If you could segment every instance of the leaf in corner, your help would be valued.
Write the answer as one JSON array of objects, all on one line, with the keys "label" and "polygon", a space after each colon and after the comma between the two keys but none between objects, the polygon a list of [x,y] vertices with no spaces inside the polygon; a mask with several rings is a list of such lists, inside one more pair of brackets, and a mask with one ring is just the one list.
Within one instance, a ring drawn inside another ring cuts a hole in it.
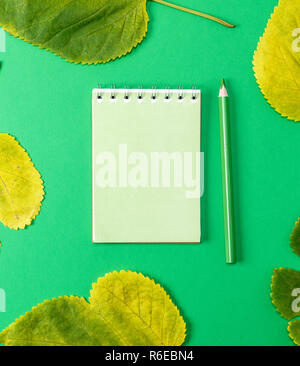
[{"label": "leaf in corner", "polygon": [[257,82],[264,96],[272,107],[283,116],[295,121],[300,121],[300,46],[300,0],[280,0],[269,21],[264,34],[259,43],[254,55],[254,70]]},{"label": "leaf in corner", "polygon": [[272,279],[272,283],[271,288],[272,292],[271,295],[272,301],[276,308],[279,313],[285,318],[289,320],[295,317],[300,315],[300,310],[296,311],[297,309],[295,301],[296,301],[300,294],[300,272],[295,270],[284,268],[280,268],[278,269],[274,269],[274,273]]},{"label": "leaf in corner", "polygon": [[288,330],[290,338],[294,341],[295,344],[300,345],[300,320],[294,320],[289,323]]},{"label": "leaf in corner", "polygon": [[39,172],[37,171],[25,150],[19,144],[13,137],[6,133],[0,133],[0,221],[5,225],[12,229],[24,229],[26,225],[30,225],[32,221],[39,213],[44,194],[42,182]]},{"label": "leaf in corner", "polygon": [[68,296],[46,301],[18,319],[0,334],[0,343],[10,346],[54,346],[58,345],[79,346],[179,346],[184,342],[186,329],[184,321],[176,307],[162,287],[143,275],[129,271],[108,273],[104,278],[100,278],[93,286],[89,303],[83,298]]},{"label": "leaf in corner", "polygon": [[299,217],[297,221],[295,224],[294,228],[290,237],[290,244],[294,253],[296,253],[299,257],[300,255],[300,219]]},{"label": "leaf in corner", "polygon": [[57,1],[51,0],[37,0],[33,1],[23,0],[0,0],[0,25],[11,34],[41,48],[46,49],[66,59],[71,62],[87,64],[104,63],[122,56],[128,53],[142,41],[146,35],[149,18],[146,9],[146,0],[61,0]]}]

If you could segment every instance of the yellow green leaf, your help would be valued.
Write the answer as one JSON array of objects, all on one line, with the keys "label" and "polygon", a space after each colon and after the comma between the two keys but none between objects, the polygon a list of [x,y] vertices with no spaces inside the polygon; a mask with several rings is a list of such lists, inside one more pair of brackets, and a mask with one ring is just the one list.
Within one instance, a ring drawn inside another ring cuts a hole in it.
[{"label": "yellow green leaf", "polygon": [[[71,62],[87,64],[93,64],[104,63],[127,54],[145,38],[149,19],[146,7],[147,0],[34,0],[0,0],[0,26],[11,34],[32,44],[48,50],[66,59]],[[159,3],[202,17],[212,20],[233,29],[235,26],[214,16],[182,7],[162,0],[153,0]]]},{"label": "yellow green leaf", "polygon": [[[131,343],[137,344],[168,345],[179,346],[184,342],[185,336],[185,324],[177,309],[163,288],[148,278],[134,272],[129,272],[121,271],[120,273],[114,272],[107,275],[103,278],[100,278],[91,291],[90,303],[93,310],[106,319],[116,328],[121,321],[123,324],[123,336]],[[132,328],[139,329],[139,332],[132,332]],[[111,309],[115,309],[114,313]]]},{"label": "yellow green leaf", "polygon": [[57,1],[53,0],[0,0],[0,26],[11,34],[41,48],[46,49],[72,62],[87,64],[96,64],[110,61],[128,53],[142,41],[146,34],[149,19],[146,9],[146,0],[61,0]]},{"label": "yellow green leaf", "polygon": [[300,272],[295,270],[284,268],[280,268],[278,269],[274,269],[274,273],[272,279],[272,283],[271,288],[272,292],[271,295],[272,301],[276,308],[279,313],[285,318],[289,320],[295,317],[300,315],[300,307],[298,308],[298,301],[297,299],[300,295]]},{"label": "yellow green leaf", "polygon": [[147,277],[131,271],[123,271],[108,274],[104,277],[99,279],[92,287],[89,303],[83,298],[71,296],[48,300],[34,308],[18,319],[0,334],[0,343],[10,346],[54,346],[58,345],[89,346],[179,346],[184,342],[186,329],[185,323],[178,310],[163,288]]},{"label": "yellow green leaf", "polygon": [[300,320],[294,320],[296,321],[292,321],[289,323],[288,330],[290,338],[294,341],[295,344],[300,345]]},{"label": "yellow green leaf", "polygon": [[290,244],[293,250],[293,252],[300,256],[300,218],[298,218],[297,222],[296,222],[292,233],[290,237]]},{"label": "yellow green leaf", "polygon": [[260,39],[253,61],[255,75],[259,86],[263,94],[269,103],[277,112],[291,120],[300,121],[300,35],[300,0],[280,0],[278,5],[275,9],[267,25],[264,35]]},{"label": "yellow green leaf", "polygon": [[106,326],[100,318],[90,311],[90,307],[84,298],[80,298],[71,296],[66,296],[51,300],[47,300],[22,316],[0,334],[0,343],[9,346],[85,346],[108,345],[108,342],[116,343],[119,338],[113,338],[113,333],[106,333]]},{"label": "yellow green leaf", "polygon": [[24,229],[26,225],[30,225],[32,221],[39,213],[44,194],[42,182],[40,175],[34,166],[27,153],[13,137],[6,133],[0,133],[0,221],[5,225],[12,229]]}]

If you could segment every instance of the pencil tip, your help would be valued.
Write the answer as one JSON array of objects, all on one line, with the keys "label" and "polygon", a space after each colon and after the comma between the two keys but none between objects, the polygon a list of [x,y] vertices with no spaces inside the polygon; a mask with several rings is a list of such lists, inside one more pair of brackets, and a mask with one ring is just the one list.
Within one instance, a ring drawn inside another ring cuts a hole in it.
[{"label": "pencil tip", "polygon": [[219,94],[219,97],[227,97],[228,95],[227,88],[226,90],[225,80],[223,79],[222,78],[221,82]]}]

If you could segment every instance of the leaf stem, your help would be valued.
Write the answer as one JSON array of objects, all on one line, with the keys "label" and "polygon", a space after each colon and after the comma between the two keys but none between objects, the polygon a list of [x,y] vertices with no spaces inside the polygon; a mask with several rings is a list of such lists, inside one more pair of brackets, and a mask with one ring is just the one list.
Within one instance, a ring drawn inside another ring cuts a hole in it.
[{"label": "leaf stem", "polygon": [[209,19],[218,23],[224,26],[231,28],[235,28],[235,25],[229,23],[223,20],[208,14],[207,14],[193,10],[182,7],[181,6],[170,3],[163,0],[151,0],[153,1],[170,7],[189,13],[205,18]]}]

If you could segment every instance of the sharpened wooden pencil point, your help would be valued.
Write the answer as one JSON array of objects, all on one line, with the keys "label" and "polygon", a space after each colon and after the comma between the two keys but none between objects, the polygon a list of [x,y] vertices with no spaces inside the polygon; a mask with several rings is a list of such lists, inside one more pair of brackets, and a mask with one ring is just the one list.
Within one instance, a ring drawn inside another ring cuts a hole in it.
[{"label": "sharpened wooden pencil point", "polygon": [[222,79],[220,87],[219,96],[220,97],[228,97],[228,93],[225,85],[225,81],[226,80]]}]

